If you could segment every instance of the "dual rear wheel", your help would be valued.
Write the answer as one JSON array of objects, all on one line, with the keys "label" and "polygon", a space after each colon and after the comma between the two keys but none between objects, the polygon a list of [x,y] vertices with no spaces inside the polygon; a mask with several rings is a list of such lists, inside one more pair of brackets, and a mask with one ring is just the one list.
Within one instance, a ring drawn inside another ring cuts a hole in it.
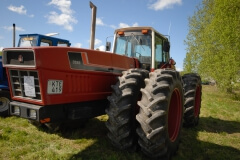
[{"label": "dual rear wheel", "polygon": [[[176,152],[178,148],[183,119],[185,113],[184,98],[184,85],[181,77],[178,72],[170,69],[159,69],[149,74],[148,71],[140,69],[131,69],[127,71],[124,71],[117,84],[112,86],[113,92],[112,94],[108,99],[111,105],[105,110],[109,117],[108,121],[106,123],[108,130],[108,136],[113,145],[117,148],[123,150],[129,150],[138,146],[140,146],[142,151],[149,157],[156,158],[168,159]],[[197,105],[202,101],[196,101]],[[199,112],[194,112],[198,116]],[[201,92],[200,88],[197,92]]]}]

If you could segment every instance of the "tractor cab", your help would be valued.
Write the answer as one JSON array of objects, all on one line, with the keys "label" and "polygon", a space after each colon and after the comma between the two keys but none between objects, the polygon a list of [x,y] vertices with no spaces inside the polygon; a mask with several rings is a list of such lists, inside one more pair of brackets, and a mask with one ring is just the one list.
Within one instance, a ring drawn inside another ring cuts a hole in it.
[{"label": "tractor cab", "polygon": [[58,38],[45,35],[37,34],[21,34],[19,40],[18,47],[24,47],[41,46],[69,46],[72,44],[67,40],[66,40]]},{"label": "tractor cab", "polygon": [[[171,59],[170,60],[169,51],[170,47],[168,39],[164,36],[159,33],[151,27],[131,27],[127,28],[117,29],[115,32],[113,48],[113,52],[117,54],[124,55],[129,57],[133,57],[139,60],[141,68],[153,71],[153,70],[161,68],[175,68],[174,66],[175,62]],[[107,46],[106,48],[111,48]]]}]

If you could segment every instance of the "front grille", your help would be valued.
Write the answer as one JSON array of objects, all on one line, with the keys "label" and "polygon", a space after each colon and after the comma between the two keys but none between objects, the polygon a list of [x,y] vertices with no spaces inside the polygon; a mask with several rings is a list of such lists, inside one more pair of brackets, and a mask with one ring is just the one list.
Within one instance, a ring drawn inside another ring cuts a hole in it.
[{"label": "front grille", "polygon": [[[28,99],[37,100],[41,100],[41,93],[40,89],[38,73],[37,71],[25,70],[14,70],[10,69],[9,71],[12,87],[13,96],[20,97]],[[28,96],[25,94],[24,77],[25,76],[30,76],[34,78],[34,82],[35,96]]]}]

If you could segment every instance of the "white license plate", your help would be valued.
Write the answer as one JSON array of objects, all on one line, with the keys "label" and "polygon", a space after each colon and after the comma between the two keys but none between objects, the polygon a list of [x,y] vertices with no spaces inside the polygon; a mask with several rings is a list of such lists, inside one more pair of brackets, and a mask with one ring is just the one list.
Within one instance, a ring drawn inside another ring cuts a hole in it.
[{"label": "white license plate", "polygon": [[48,84],[47,93],[50,94],[62,94],[63,86],[63,81],[61,80],[48,80]]}]

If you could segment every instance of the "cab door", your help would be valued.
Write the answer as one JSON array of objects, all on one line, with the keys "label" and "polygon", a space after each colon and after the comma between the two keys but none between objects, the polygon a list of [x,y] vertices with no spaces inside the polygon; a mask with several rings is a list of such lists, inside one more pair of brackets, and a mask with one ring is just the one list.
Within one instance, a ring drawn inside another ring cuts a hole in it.
[{"label": "cab door", "polygon": [[155,34],[155,57],[154,55],[155,59],[155,67],[153,68],[157,69],[162,68],[167,68],[163,66],[166,66],[169,61],[169,51],[166,46],[163,46],[168,44],[170,43],[165,43],[168,41],[161,36],[157,34]]}]

